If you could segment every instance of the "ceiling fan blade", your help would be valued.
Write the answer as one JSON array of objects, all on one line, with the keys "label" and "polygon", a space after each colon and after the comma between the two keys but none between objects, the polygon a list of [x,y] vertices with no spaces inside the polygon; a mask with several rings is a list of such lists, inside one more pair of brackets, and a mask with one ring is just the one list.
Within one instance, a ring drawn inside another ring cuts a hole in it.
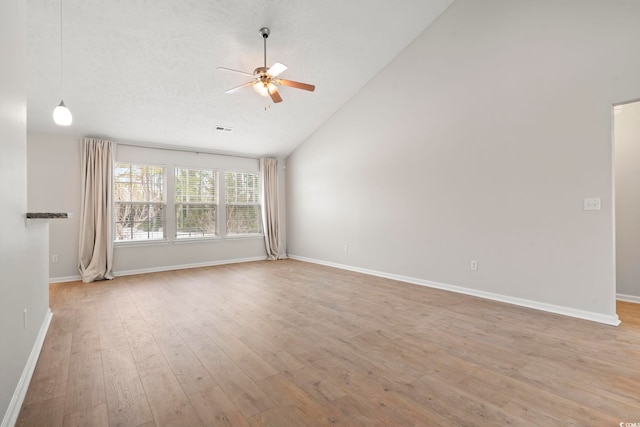
[{"label": "ceiling fan blade", "polygon": [[282,100],[283,100],[278,91],[276,87],[274,87],[272,91],[269,92],[269,94],[273,102],[276,103],[282,102]]},{"label": "ceiling fan blade", "polygon": [[249,76],[253,77],[254,75],[251,73],[246,72],[228,68],[224,67],[217,67],[218,70],[228,71],[238,73]]},{"label": "ceiling fan blade", "polygon": [[277,76],[288,68],[287,66],[281,63],[277,62],[266,72],[270,75],[270,76],[275,77]]},{"label": "ceiling fan blade", "polygon": [[255,84],[255,81],[251,81],[227,90],[226,89],[225,93],[230,94],[235,92],[242,88],[249,86],[251,86]]},{"label": "ceiling fan blade", "polygon": [[278,83],[282,84],[282,85],[299,89],[301,89],[309,91],[314,91],[315,89],[315,85],[307,84],[289,80],[282,79],[278,79]]}]

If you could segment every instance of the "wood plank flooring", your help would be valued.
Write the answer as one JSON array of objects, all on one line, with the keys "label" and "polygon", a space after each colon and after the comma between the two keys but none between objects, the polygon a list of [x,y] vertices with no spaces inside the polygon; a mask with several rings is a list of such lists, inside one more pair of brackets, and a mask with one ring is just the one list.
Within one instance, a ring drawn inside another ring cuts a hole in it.
[{"label": "wood plank flooring", "polygon": [[635,327],[640,328],[640,304],[622,301],[618,301],[616,309],[620,319],[624,322],[624,324],[630,327]]},{"label": "wood plank flooring", "polygon": [[614,327],[292,260],[259,262],[123,277],[111,281],[86,284],[77,282],[50,285],[51,306],[54,316],[17,423],[22,426],[436,426],[546,425],[617,426],[622,422],[640,423],[640,309],[638,304],[618,303],[623,325]]}]

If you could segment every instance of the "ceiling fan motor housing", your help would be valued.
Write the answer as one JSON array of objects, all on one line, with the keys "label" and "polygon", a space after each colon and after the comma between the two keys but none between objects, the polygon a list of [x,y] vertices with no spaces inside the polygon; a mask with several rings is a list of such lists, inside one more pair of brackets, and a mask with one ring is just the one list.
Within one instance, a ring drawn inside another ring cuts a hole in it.
[{"label": "ceiling fan motor housing", "polygon": [[270,82],[274,79],[272,77],[268,75],[268,69],[265,67],[259,67],[254,70],[254,76],[261,82],[265,84],[271,83]]}]

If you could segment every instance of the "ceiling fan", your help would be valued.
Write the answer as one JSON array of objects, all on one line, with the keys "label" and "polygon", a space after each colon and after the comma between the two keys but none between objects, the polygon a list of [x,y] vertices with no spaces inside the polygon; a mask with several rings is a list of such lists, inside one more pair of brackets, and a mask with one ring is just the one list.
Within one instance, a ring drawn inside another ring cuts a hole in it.
[{"label": "ceiling fan", "polygon": [[252,73],[245,72],[224,67],[216,67],[220,70],[229,71],[253,77],[252,81],[243,84],[225,91],[225,93],[230,94],[235,92],[244,87],[253,86],[256,91],[263,96],[269,96],[275,104],[283,101],[278,91],[278,86],[281,85],[309,91],[315,91],[314,85],[278,78],[281,73],[287,69],[287,65],[277,62],[271,67],[267,69],[266,60],[266,41],[270,34],[270,29],[266,27],[262,27],[259,31],[263,38],[264,44],[264,66],[256,68]]}]

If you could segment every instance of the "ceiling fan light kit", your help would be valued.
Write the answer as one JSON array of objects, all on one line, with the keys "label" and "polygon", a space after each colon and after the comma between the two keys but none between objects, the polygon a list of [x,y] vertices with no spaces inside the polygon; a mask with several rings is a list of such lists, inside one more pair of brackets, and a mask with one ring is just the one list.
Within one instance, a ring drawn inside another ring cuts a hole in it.
[{"label": "ceiling fan light kit", "polygon": [[287,80],[278,78],[279,75],[287,69],[287,65],[277,62],[269,68],[267,68],[266,55],[266,41],[270,34],[269,28],[264,27],[259,30],[259,32],[263,38],[264,50],[264,65],[257,68],[251,73],[241,71],[223,67],[218,67],[219,70],[229,71],[253,77],[253,80],[225,91],[225,93],[230,94],[235,92],[242,88],[249,86],[253,86],[254,90],[262,96],[271,98],[274,103],[282,102],[282,98],[279,93],[278,88],[281,85],[309,91],[315,91],[314,85]]}]

